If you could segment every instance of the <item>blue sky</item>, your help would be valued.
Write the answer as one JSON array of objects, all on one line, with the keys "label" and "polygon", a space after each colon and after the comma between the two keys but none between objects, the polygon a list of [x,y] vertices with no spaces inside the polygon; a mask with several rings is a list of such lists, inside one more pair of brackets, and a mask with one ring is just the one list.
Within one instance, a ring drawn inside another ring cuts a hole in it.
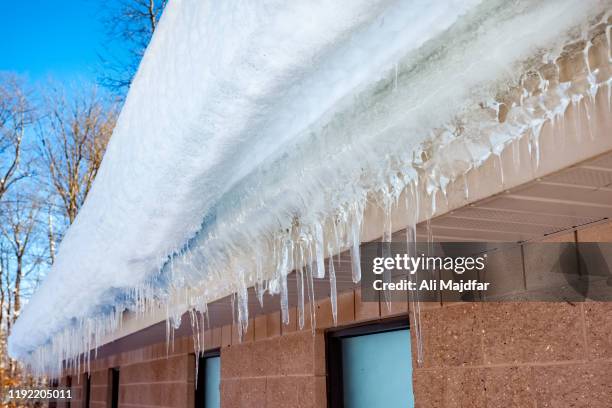
[{"label": "blue sky", "polygon": [[[98,54],[104,50],[106,35],[102,20],[103,7],[113,1],[97,0],[20,0],[16,1],[2,0],[0,4],[0,71],[13,71],[33,81],[43,81],[50,78],[63,82],[94,81],[99,72],[100,64]],[[116,43],[110,51],[116,55],[121,51]]]}]

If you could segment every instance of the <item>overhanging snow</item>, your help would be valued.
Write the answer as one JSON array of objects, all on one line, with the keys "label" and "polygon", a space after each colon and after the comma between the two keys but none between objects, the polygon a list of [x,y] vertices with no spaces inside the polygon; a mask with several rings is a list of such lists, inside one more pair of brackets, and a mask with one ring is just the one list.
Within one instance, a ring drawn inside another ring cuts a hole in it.
[{"label": "overhanging snow", "polygon": [[[18,319],[10,339],[10,352],[40,370],[58,369],[64,361],[96,346],[102,335],[114,329],[125,307],[145,313],[152,303],[167,305],[171,317],[193,308],[204,311],[206,303],[235,292],[242,301],[248,285],[266,279],[268,290],[283,293],[283,276],[297,264],[315,265],[324,255],[358,243],[360,221],[365,201],[378,198],[385,207],[416,180],[427,181],[429,190],[440,189],[529,128],[537,126],[569,102],[570,94],[560,94],[538,117],[522,112],[500,125],[496,95],[515,83],[532,62],[553,61],[564,42],[577,35],[569,31],[587,23],[610,5],[608,1],[436,1],[279,1],[257,2],[176,0],[169,3],[134,81],[90,195],[61,244],[57,260],[45,282]],[[313,273],[320,276],[325,271],[313,266]],[[461,132],[452,126],[461,119]]]}]

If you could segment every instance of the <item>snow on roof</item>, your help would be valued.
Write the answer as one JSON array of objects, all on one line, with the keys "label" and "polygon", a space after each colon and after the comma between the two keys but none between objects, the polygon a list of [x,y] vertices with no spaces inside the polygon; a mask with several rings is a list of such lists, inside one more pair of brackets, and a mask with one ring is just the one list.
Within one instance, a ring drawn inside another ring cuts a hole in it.
[{"label": "snow on roof", "polygon": [[174,323],[185,309],[205,311],[206,303],[237,292],[239,319],[245,322],[245,289],[257,281],[267,281],[261,288],[278,293],[286,310],[286,273],[302,264],[316,277],[324,275],[323,256],[351,246],[357,257],[362,213],[366,200],[378,200],[384,208],[390,206],[401,192],[425,181],[429,191],[440,189],[526,130],[535,128],[569,102],[570,95],[560,94],[538,118],[515,106],[518,113],[500,124],[498,95],[516,82],[534,58],[553,62],[573,29],[590,21],[609,5],[609,1],[557,0],[516,2],[464,0],[401,0],[268,1],[262,2],[174,0],[169,3],[133,83],[92,190],[60,246],[57,260],[41,288],[26,306],[10,337],[10,353],[40,371],[57,371],[65,360],[77,365],[77,355],[98,346],[103,336],[116,328],[124,308],[141,313],[163,306]]}]

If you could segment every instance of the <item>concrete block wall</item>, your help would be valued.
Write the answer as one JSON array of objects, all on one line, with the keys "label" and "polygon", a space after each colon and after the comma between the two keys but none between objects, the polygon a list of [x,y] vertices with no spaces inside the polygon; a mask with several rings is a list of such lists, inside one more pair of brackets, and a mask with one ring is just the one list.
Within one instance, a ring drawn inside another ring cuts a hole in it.
[{"label": "concrete block wall", "polygon": [[[612,407],[612,302],[519,302],[427,305],[422,314],[424,360],[421,368],[414,362],[413,385],[417,406],[425,408],[486,407],[566,407],[605,408]],[[547,240],[553,242],[612,242],[612,222],[556,235]],[[527,286],[530,282],[529,274],[540,274],[541,263],[531,263],[527,255],[524,260]]]},{"label": "concrete block wall", "polygon": [[[413,384],[416,406],[420,408],[489,407],[571,407],[608,408],[612,406],[612,302],[575,302],[456,303],[443,297],[440,302],[423,304],[421,320],[425,361],[420,366],[413,360]],[[280,312],[252,317],[247,334],[240,341],[236,329],[230,325],[211,329],[205,333],[206,349],[221,349],[221,400],[223,408],[246,407],[326,407],[325,331],[333,326],[330,300],[326,299],[316,304],[316,331],[313,336],[307,312],[303,330],[297,327],[297,309],[290,309],[290,325],[282,325]],[[193,407],[195,367],[192,338],[176,339],[173,350],[166,351],[166,344],[157,344],[103,358],[92,363],[91,391],[91,407],[108,406],[108,368],[120,367],[120,407]],[[338,326],[383,319],[387,317],[408,314],[408,302],[393,302],[389,307],[383,302],[362,302],[360,290],[341,293],[338,299]],[[612,222],[550,236],[549,241],[612,242]],[[514,262],[528,274],[541,268],[542,259],[532,262],[527,255],[504,259],[503,263]],[[71,407],[81,407],[82,383],[72,376],[74,396]],[[412,349],[415,358],[416,340],[413,334]]]},{"label": "concrete block wall", "polygon": [[608,303],[480,303],[439,307],[426,310],[422,313],[424,360],[422,367],[414,366],[414,386],[415,398],[419,407],[602,407],[610,407],[612,399],[612,366],[610,336],[612,332],[612,306]]},{"label": "concrete block wall", "polygon": [[221,354],[221,398],[224,406],[229,408],[246,406],[269,407],[319,407],[324,403],[325,393],[325,364],[324,339],[321,334],[314,335],[309,331],[301,331],[257,341],[231,345],[222,349]]},{"label": "concrete block wall", "polygon": [[[121,353],[102,359],[92,361],[90,375],[90,408],[105,408],[110,407],[109,370],[114,367],[118,367],[120,371],[119,380],[119,406],[129,408],[168,407],[194,407],[194,396],[195,358],[193,354],[193,344],[190,339],[183,338],[175,340],[174,349],[167,352],[165,344],[157,344],[126,352]],[[79,381],[76,375],[72,375],[72,384],[73,398],[70,403],[70,408],[84,408],[83,394],[85,384],[82,373]],[[68,407],[66,402],[58,404],[59,407]]]}]

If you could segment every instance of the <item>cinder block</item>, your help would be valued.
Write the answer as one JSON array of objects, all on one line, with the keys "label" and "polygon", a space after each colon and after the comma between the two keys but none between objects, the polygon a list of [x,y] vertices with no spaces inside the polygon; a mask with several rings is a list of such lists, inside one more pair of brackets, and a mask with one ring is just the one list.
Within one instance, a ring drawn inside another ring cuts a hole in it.
[{"label": "cinder block", "polygon": [[278,353],[279,355],[279,369],[281,375],[315,375],[315,338],[310,331],[302,331],[289,334],[280,337]]},{"label": "cinder block", "polygon": [[160,405],[161,404],[163,389],[162,385],[152,384],[134,384],[130,385],[127,385],[120,387],[119,394],[119,403],[124,405],[127,404]]},{"label": "cinder block", "polygon": [[586,322],[587,344],[587,349],[589,353],[589,359],[595,360],[598,359],[612,358],[612,302],[585,302],[581,305],[584,309]]},{"label": "cinder block", "polygon": [[232,325],[230,324],[228,325],[222,326],[221,331],[221,347],[226,347],[231,345],[232,343]]},{"label": "cinder block", "polygon": [[252,368],[253,355],[252,354],[251,349],[248,344],[236,344],[221,349],[221,379],[232,378],[237,378],[246,377],[251,372]]},{"label": "cinder block", "polygon": [[268,320],[267,322],[268,316],[266,315],[259,315],[254,318],[254,340],[257,341],[263,340],[268,337],[267,332]]},{"label": "cinder block", "polygon": [[279,375],[279,365],[280,360],[278,351],[280,346],[280,341],[278,337],[253,342],[250,347],[253,358],[252,369],[251,375],[255,377],[267,377]]},{"label": "cinder block", "polygon": [[174,357],[160,359],[143,363],[137,363],[121,367],[120,376],[120,380],[122,384],[151,383],[157,382],[176,381],[188,381],[190,373],[189,366],[190,354],[185,354]]},{"label": "cinder block", "polygon": [[210,347],[212,349],[221,347],[222,343],[222,328],[220,327],[216,327],[212,329],[212,339]]},{"label": "cinder block", "polygon": [[532,368],[528,366],[511,366],[507,367],[500,367],[488,368],[484,370],[485,385],[486,391],[486,407],[492,407],[517,408],[534,407],[535,403],[535,391],[533,385],[533,381]]},{"label": "cinder block", "polygon": [[240,408],[240,394],[241,390],[240,385],[240,380],[236,379],[222,378],[220,385],[220,397],[221,407],[226,408]]},{"label": "cinder block", "polygon": [[586,357],[584,339],[584,324],[582,319],[580,306],[567,303],[539,302],[528,303],[516,302],[507,303],[484,303],[483,325],[484,333],[484,352],[486,363],[495,364],[506,364],[579,360]]},{"label": "cinder block", "polygon": [[[329,298],[323,300],[316,303],[316,329],[325,329],[334,326],[331,299]],[[308,318],[307,323],[304,328],[306,330],[310,330],[310,318]]]},{"label": "cinder block", "polygon": [[353,290],[349,291],[338,293],[337,299],[338,325],[348,324],[354,322],[355,318],[355,304],[354,291]]},{"label": "cinder block", "polygon": [[421,370],[414,370],[413,385],[415,400],[415,406],[422,408],[455,408],[466,407],[475,408],[486,407],[483,369],[477,368],[449,368],[451,369]]},{"label": "cinder block", "polygon": [[326,376],[309,376],[307,377],[301,377],[297,385],[297,408],[322,408],[327,407],[326,394]]},{"label": "cinder block", "polygon": [[92,387],[106,385],[107,383],[108,378],[108,374],[107,370],[98,370],[90,373],[90,383]]},{"label": "cinder block", "polygon": [[181,408],[194,406],[189,404],[189,402],[193,401],[194,388],[193,383],[176,383],[174,384],[153,384],[154,387],[160,387],[162,391],[161,394],[161,398],[159,401],[159,405],[166,407]]},{"label": "cinder block", "polygon": [[610,406],[612,391],[612,362],[598,362],[594,363],[586,363],[544,366],[537,366],[533,368],[533,377],[537,407],[548,408],[564,407],[583,408],[605,408]]},{"label": "cinder block", "polygon": [[107,398],[108,390],[106,385],[100,386],[94,386],[93,383],[90,389],[91,394],[90,395],[90,401],[95,402],[106,402]]},{"label": "cinder block", "polygon": [[423,408],[439,408],[444,407],[444,395],[446,388],[446,379],[441,369],[429,370],[417,369],[413,371],[413,390],[415,402],[415,406]]},{"label": "cinder block", "polygon": [[302,377],[296,377],[292,376],[290,377],[271,377],[266,380],[266,386],[265,395],[266,399],[265,404],[265,408],[273,408],[298,407],[298,383]]},{"label": "cinder block", "polygon": [[[479,365],[483,363],[482,342],[482,303],[466,303],[438,308],[425,309],[421,313],[421,327],[424,355],[423,367],[445,367]],[[417,348],[415,330],[411,330],[413,357],[413,366],[416,366]]]},{"label": "cinder block", "polygon": [[267,331],[268,337],[280,336],[281,332],[281,315],[280,311],[276,311],[278,312],[271,313],[267,315]]},{"label": "cinder block", "polygon": [[266,393],[266,379],[262,378],[250,378],[246,379],[226,379],[221,381],[221,406],[224,408],[238,408],[265,407]]},{"label": "cinder block", "polygon": [[374,320],[380,318],[380,302],[366,302],[362,301],[361,289],[356,289],[354,293],[355,299],[355,321],[361,321]]},{"label": "cinder block", "polygon": [[209,330],[205,330],[204,333],[203,339],[204,349],[207,350],[213,348],[212,346],[213,340],[213,333],[212,335],[213,330],[211,329],[207,329]]}]

